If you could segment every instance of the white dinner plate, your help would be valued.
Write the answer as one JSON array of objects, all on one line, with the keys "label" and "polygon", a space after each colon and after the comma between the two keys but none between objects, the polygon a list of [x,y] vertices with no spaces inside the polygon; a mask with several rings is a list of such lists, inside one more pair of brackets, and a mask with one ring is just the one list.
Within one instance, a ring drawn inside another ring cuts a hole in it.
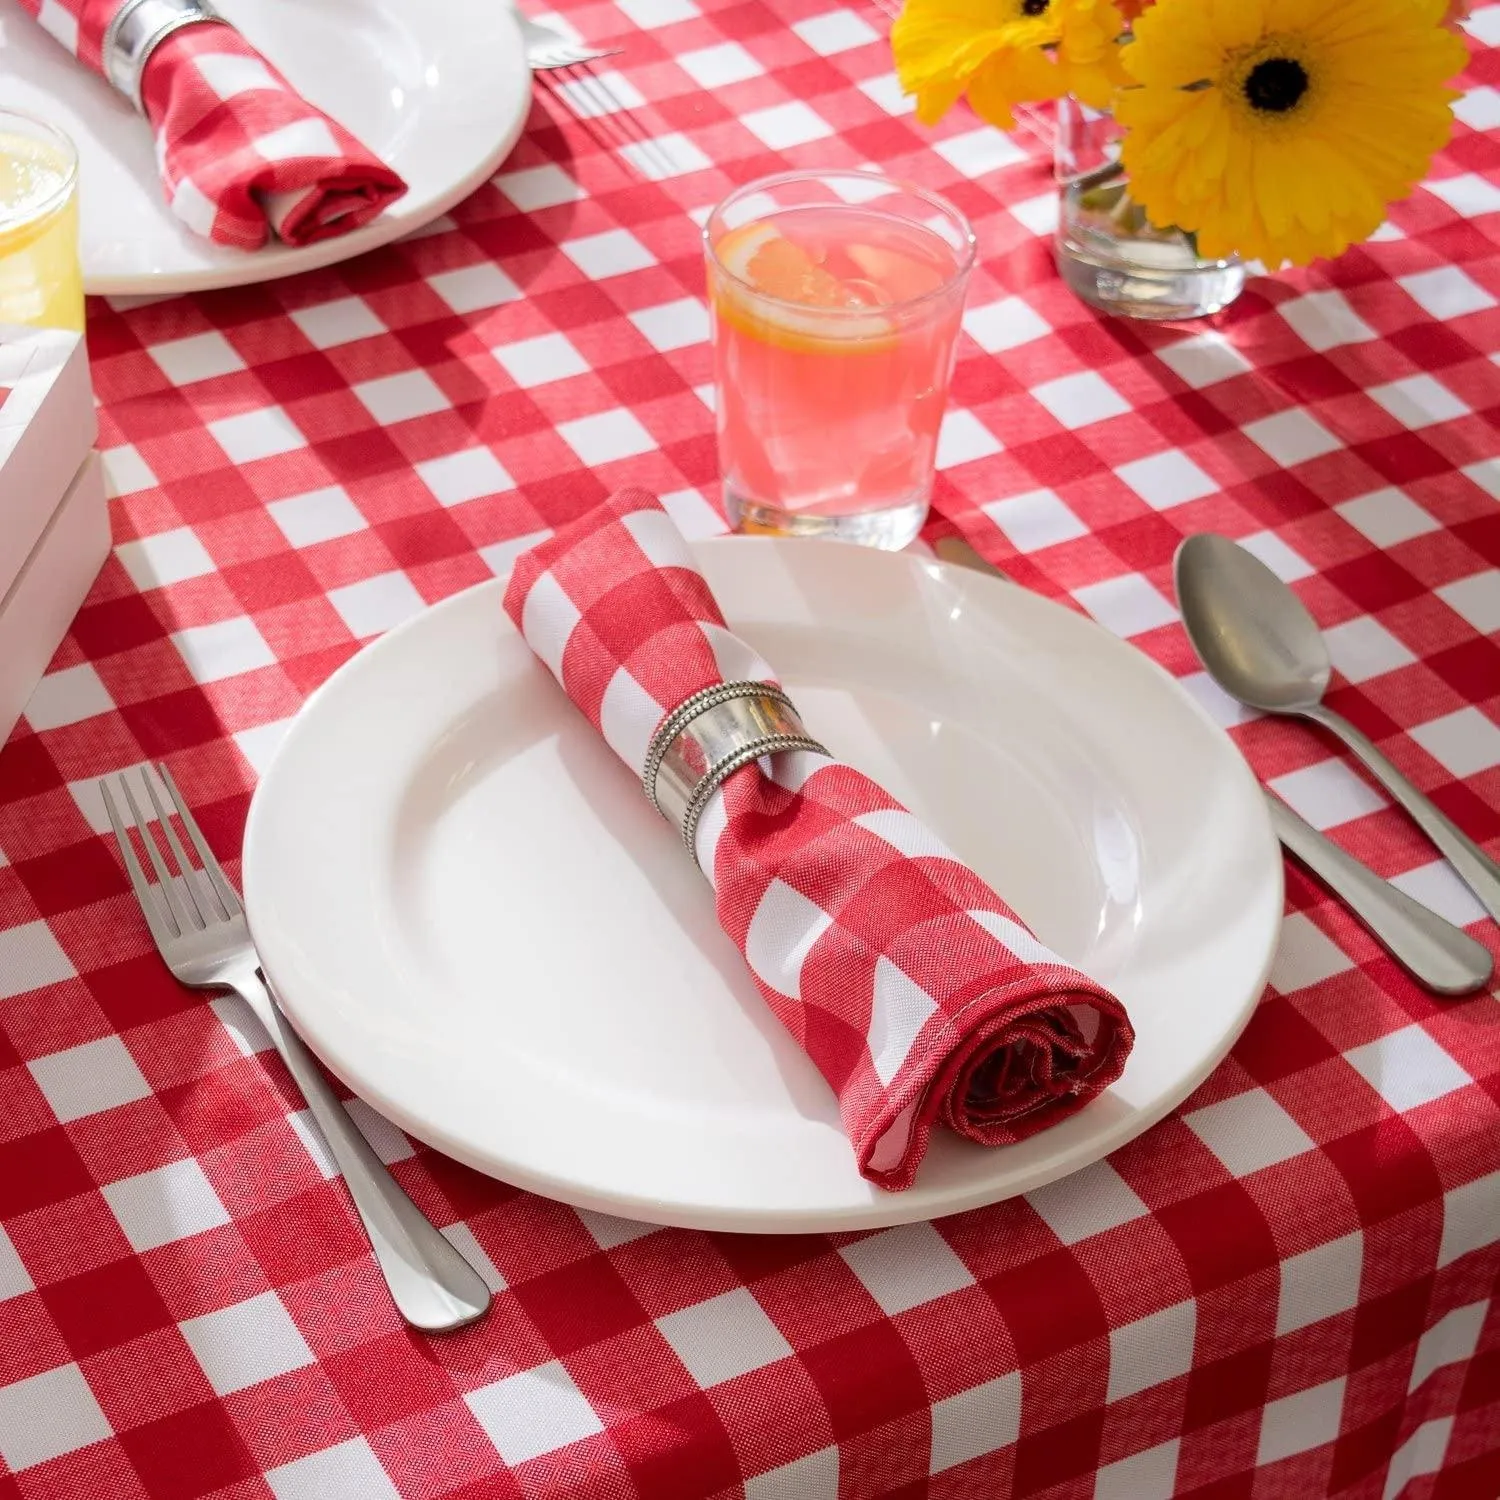
[{"label": "white dinner plate", "polygon": [[1084,618],[1018,588],[921,558],[824,543],[739,538],[704,542],[693,549],[732,626],[779,669],[811,732],[904,800],[1008,899],[1043,941],[1111,987],[1128,1006],[1139,1040],[1121,1080],[1077,1116],[1017,1146],[985,1150],[938,1131],[913,1189],[890,1195],[859,1177],[828,1086],[767,1008],[715,917],[711,891],[630,774],[565,697],[506,619],[497,581],[437,605],[358,654],[307,702],[258,788],[246,831],[243,872],[249,919],[262,960],[298,1030],[348,1084],[411,1133],[483,1172],[579,1206],[650,1221],[757,1232],[882,1226],[962,1210],[1029,1190],[1094,1161],[1157,1121],[1206,1077],[1242,1029],[1263,987],[1282,917],[1282,866],[1259,787],[1231,742],[1164,671]]},{"label": "white dinner plate", "polygon": [[275,242],[254,253],[217,246],[182,227],[165,202],[154,160],[152,133],[144,120],[98,76],[78,63],[12,0],[0,0],[0,103],[39,115],[68,132],[80,151],[81,258],[87,292],[106,295],[167,294],[261,282],[332,264],[393,241],[440,216],[489,177],[520,135],[529,107],[531,83],[514,14],[502,0],[225,0],[218,7],[309,101],[334,116],[405,179],[410,191],[394,206],[362,229],[296,250]]}]

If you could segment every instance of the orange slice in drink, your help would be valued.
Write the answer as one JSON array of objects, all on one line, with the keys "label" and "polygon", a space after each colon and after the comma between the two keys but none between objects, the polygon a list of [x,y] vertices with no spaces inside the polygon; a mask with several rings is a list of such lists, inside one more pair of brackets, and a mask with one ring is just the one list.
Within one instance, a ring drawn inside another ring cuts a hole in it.
[{"label": "orange slice in drink", "polygon": [[[854,353],[889,348],[896,332],[890,320],[879,315],[858,288],[851,287],[820,265],[806,249],[782,235],[774,224],[762,221],[734,229],[716,244],[715,255],[734,281],[721,281],[715,288],[716,312],[743,332],[759,340],[788,348],[831,353]],[[870,307],[869,316],[856,315]]]}]

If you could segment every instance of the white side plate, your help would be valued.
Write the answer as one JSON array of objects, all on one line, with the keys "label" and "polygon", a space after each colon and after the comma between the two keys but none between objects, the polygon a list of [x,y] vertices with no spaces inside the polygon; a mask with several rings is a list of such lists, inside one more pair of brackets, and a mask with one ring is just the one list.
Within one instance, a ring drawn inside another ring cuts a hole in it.
[{"label": "white side plate", "polygon": [[398,239],[446,212],[483,182],[511,149],[527,117],[532,85],[511,8],[494,0],[224,0],[219,8],[307,99],[335,117],[407,180],[409,193],[386,213],[360,230],[296,250],[277,243],[251,253],[213,245],[182,227],[166,205],[154,162],[152,133],[144,120],[99,77],[78,63],[12,0],[0,0],[0,100],[65,129],[80,150],[81,249],[86,291],[106,295],[159,295],[263,282],[338,262]]},{"label": "white side plate", "polygon": [[484,1172],[577,1205],[650,1221],[748,1231],[809,1231],[886,1225],[963,1210],[1031,1189],[1094,1161],[1161,1118],[1205,1078],[1243,1027],[1262,989],[1282,917],[1282,865],[1258,786],[1236,749],[1164,671],[1087,620],[1021,589],[931,561],[829,544],[728,538],[694,548],[731,624],[780,669],[812,732],[901,797],[1003,894],[1046,942],[1115,989],[1128,1006],[1140,1039],[1122,1080],[1078,1116],[1018,1146],[986,1151],[939,1132],[913,1190],[887,1195],[858,1176],[829,1088],[756,994],[739,954],[717,926],[710,891],[627,771],[539,665],[502,613],[502,584],[485,584],[437,606],[363,651],[309,700],[257,791],[247,829],[243,872],[250,923],[264,963],[299,1031],[351,1086],[410,1132]]}]

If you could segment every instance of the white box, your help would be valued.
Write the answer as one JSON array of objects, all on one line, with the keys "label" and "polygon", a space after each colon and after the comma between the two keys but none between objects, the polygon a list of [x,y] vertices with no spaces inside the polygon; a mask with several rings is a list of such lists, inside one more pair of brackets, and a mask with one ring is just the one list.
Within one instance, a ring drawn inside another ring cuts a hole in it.
[{"label": "white box", "polygon": [[92,449],[98,430],[83,337],[75,332],[0,325],[0,598],[7,593]]},{"label": "white box", "polygon": [[5,742],[75,616],[109,552],[111,539],[102,465],[98,455],[90,453],[0,600],[0,746]]}]

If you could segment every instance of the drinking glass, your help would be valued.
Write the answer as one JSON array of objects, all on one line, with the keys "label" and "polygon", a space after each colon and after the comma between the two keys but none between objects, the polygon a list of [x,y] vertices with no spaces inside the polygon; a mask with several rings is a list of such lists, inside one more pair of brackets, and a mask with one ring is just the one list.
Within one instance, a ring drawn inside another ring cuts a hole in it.
[{"label": "drinking glass", "polygon": [[84,330],[84,301],[78,249],[77,152],[66,134],[31,115],[0,109],[0,323]]},{"label": "drinking glass", "polygon": [[705,242],[714,331],[716,414],[725,508],[740,531],[835,538],[896,550],[913,539],[924,523],[932,487],[937,439],[952,373],[962,308],[974,256],[974,235],[961,213],[948,202],[913,185],[858,171],[793,172],[750,183],[726,197],[706,221]]}]

